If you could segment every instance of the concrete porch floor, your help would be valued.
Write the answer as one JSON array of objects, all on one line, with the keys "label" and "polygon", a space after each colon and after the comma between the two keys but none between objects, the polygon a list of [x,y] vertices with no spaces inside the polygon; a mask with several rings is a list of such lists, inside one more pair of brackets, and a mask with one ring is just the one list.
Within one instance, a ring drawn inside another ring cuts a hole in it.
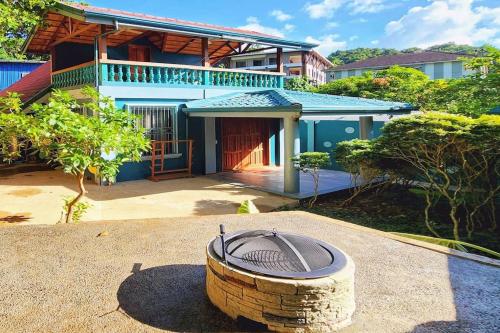
[{"label": "concrete porch floor", "polygon": [[[284,173],[283,168],[277,167],[264,167],[266,168],[250,169],[239,172],[223,172],[211,175],[212,178],[227,182],[228,181],[233,185],[252,188],[267,192],[284,196],[295,199],[301,199],[313,196],[313,181],[311,175],[302,173],[300,175],[300,193],[291,194],[284,192]],[[319,194],[324,194],[331,193],[347,189],[353,187],[350,173],[334,170],[320,170]]]},{"label": "concrete porch floor", "polygon": [[[83,221],[138,219],[233,214],[244,200],[252,200],[261,212],[268,212],[282,206],[296,204],[295,200],[232,184],[222,179],[218,180],[203,176],[199,177],[178,179],[156,182],[145,180],[130,181],[118,183],[110,187],[101,186],[88,182],[85,185],[88,192],[84,200],[92,205],[81,219]],[[0,175],[0,224],[56,224],[61,216],[64,197],[75,197],[77,188],[75,178],[60,171],[51,170]]]}]

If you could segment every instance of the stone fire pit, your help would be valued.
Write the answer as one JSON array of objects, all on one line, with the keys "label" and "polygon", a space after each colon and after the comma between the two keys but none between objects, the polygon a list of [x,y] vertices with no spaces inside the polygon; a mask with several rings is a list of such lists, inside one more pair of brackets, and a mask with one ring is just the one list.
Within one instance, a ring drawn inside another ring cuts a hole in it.
[{"label": "stone fire pit", "polygon": [[[355,308],[354,295],[354,263],[345,253],[321,241],[297,235],[260,230],[239,232],[216,237],[207,245],[207,270],[206,287],[208,296],[211,302],[222,311],[234,319],[241,317],[266,325],[269,330],[280,332],[330,332],[349,325]],[[222,244],[225,244],[225,252],[222,251]]]}]

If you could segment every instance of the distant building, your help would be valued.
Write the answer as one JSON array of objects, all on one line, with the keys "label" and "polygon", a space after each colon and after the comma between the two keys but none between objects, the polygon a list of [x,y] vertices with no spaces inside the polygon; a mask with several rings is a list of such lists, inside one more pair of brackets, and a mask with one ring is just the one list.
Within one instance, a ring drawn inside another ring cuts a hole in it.
[{"label": "distant building", "polygon": [[464,68],[464,63],[461,58],[473,56],[454,53],[431,51],[425,51],[414,53],[405,53],[371,58],[335,67],[328,70],[328,81],[355,76],[359,76],[368,71],[382,70],[390,67],[396,65],[418,69],[424,73],[431,79],[441,79],[460,78],[473,72]]},{"label": "distant building", "polygon": [[[331,62],[314,50],[307,51],[287,50],[283,50],[283,57],[284,71],[286,75],[285,79],[288,79],[305,75],[308,77],[312,84],[316,85],[326,83],[326,71],[334,65]],[[275,50],[267,50],[265,51],[232,56],[230,59],[230,68],[234,68],[258,71],[276,71],[277,65],[276,66],[277,56]]]},{"label": "distant building", "polygon": [[0,91],[6,88],[16,82],[24,76],[30,73],[41,65],[43,61],[17,60],[0,60]]}]

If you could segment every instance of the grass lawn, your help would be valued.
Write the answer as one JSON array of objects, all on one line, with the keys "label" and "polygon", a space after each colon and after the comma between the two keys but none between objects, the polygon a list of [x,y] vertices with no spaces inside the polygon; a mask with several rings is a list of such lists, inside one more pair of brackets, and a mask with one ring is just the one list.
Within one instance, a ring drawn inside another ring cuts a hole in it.
[{"label": "grass lawn", "polygon": [[[346,221],[352,223],[388,232],[398,232],[433,236],[425,225],[423,212],[424,206],[423,198],[403,188],[396,188],[379,193],[369,192],[362,194],[355,199],[350,206],[342,207],[342,202],[351,195],[346,191],[320,197],[314,207],[309,209],[305,203],[297,209]],[[500,253],[500,226],[495,231],[479,230],[474,233],[471,239],[467,238],[465,230],[461,231],[462,241],[485,247]],[[453,239],[451,222],[447,216],[448,212],[445,206],[438,206],[431,213],[435,230],[444,238]],[[475,252],[483,255],[484,253]]]}]

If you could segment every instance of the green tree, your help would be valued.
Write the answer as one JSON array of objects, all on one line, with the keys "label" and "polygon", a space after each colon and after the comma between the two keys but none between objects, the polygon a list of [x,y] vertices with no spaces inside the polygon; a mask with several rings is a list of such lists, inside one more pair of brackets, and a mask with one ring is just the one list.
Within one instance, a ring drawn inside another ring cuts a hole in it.
[{"label": "green tree", "polygon": [[320,175],[319,173],[321,168],[327,167],[330,163],[330,155],[325,152],[304,152],[292,158],[292,160],[297,168],[304,173],[309,173],[313,179],[313,189],[314,193],[313,197],[309,200],[309,208],[312,208],[317,199],[318,194],[319,180]]},{"label": "green tree", "polygon": [[335,66],[346,64],[375,57],[389,55],[397,54],[400,52],[395,49],[371,48],[357,48],[349,50],[339,50],[332,53],[327,57],[332,63]]},{"label": "green tree", "polygon": [[22,110],[22,105],[19,94],[9,92],[7,97],[0,97],[0,155],[3,160],[10,163],[20,157],[22,149],[28,144],[25,137],[25,129],[31,126],[32,122],[32,118],[26,117]]},{"label": "green tree", "polygon": [[345,142],[337,144],[336,155],[337,162],[348,171],[363,176],[366,182],[360,186],[366,189],[373,187],[373,180],[383,180],[387,184],[400,184],[405,182],[421,189],[426,200],[425,221],[428,228],[435,236],[440,237],[433,227],[432,219],[429,213],[431,208],[439,202],[443,202],[449,207],[448,215],[452,224],[452,233],[455,240],[460,240],[461,232],[465,232],[469,238],[478,226],[494,231],[497,227],[496,216],[496,203],[500,188],[500,149],[500,116],[484,115],[476,118],[446,113],[427,112],[419,115],[405,117],[391,121],[385,125],[381,136],[371,141],[357,140],[353,142]]},{"label": "green tree", "polygon": [[420,103],[420,96],[425,86],[429,80],[425,74],[416,69],[397,66],[394,66],[388,69],[372,72],[366,72],[361,76],[352,77],[331,81],[318,87],[316,92],[327,94],[360,97],[411,103],[418,107]]},{"label": "green tree", "polygon": [[310,91],[314,90],[314,87],[309,83],[309,79],[305,76],[300,76],[302,77],[293,78],[286,80],[285,85],[285,89],[289,90],[300,91]]},{"label": "green tree", "polygon": [[[92,88],[85,87],[83,93],[89,102],[81,104],[77,103],[67,92],[56,90],[52,93],[48,103],[44,105],[36,104],[32,106],[35,115],[30,116],[21,112],[8,114],[1,119],[0,128],[11,126],[13,120],[22,119],[26,125],[19,131],[23,137],[27,138],[40,152],[41,156],[60,165],[65,173],[74,175],[78,184],[79,194],[66,204],[65,221],[71,223],[76,208],[78,212],[78,203],[84,196],[86,192],[84,185],[84,173],[90,167],[96,170],[96,175],[105,181],[113,182],[121,165],[128,161],[140,161],[142,152],[149,149],[149,140],[145,138],[143,128],[138,125],[137,118],[129,113],[116,109],[112,100],[101,96]],[[74,111],[82,106],[94,116],[85,116]],[[3,145],[9,145],[4,140]]]},{"label": "green tree", "polygon": [[480,56],[485,54],[486,50],[486,46],[481,46],[479,47],[462,44],[456,44],[453,42],[441,44],[431,46],[425,49],[427,51],[438,51],[443,52],[458,53],[472,55],[478,55]]},{"label": "green tree", "polygon": [[423,92],[420,96],[420,105],[424,111],[439,111],[462,114],[472,116],[477,116],[487,113],[500,104],[500,50],[490,46],[484,46],[485,53],[483,57],[465,58],[465,67],[474,71],[474,73],[466,77],[458,79],[440,80],[429,81],[424,88]]},{"label": "green tree", "polygon": [[23,59],[27,56],[21,53],[21,48],[29,34],[33,30],[36,25],[41,23],[43,14],[47,8],[55,3],[55,0],[2,0],[0,3],[0,59]]}]

